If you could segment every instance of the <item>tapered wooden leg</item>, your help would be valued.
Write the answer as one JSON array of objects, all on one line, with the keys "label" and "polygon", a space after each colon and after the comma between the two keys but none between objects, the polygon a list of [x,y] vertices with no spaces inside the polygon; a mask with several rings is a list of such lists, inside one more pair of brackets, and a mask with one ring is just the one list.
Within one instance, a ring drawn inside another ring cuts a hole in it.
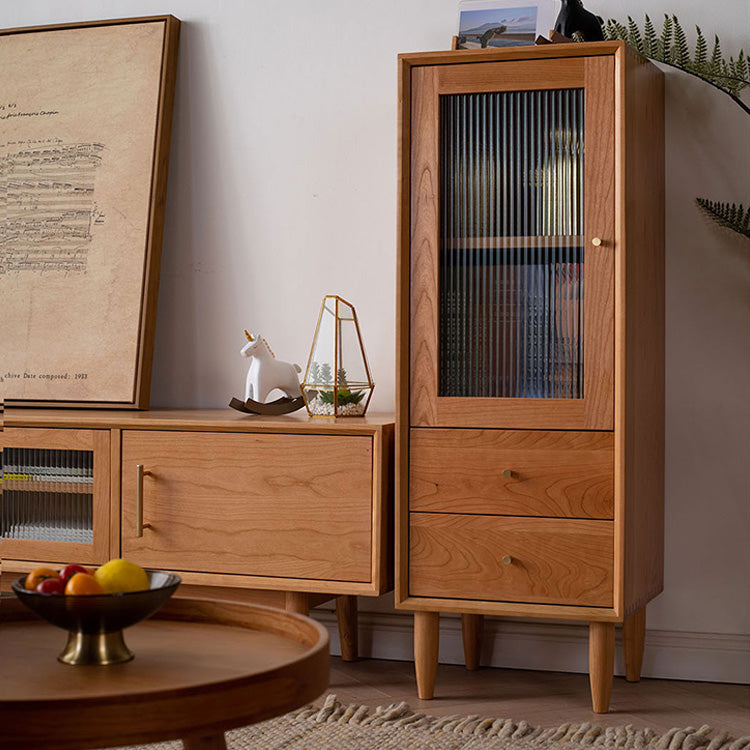
[{"label": "tapered wooden leg", "polygon": [[286,592],[285,599],[285,609],[288,611],[304,615],[309,615],[309,594],[302,592]]},{"label": "tapered wooden leg", "polygon": [[420,699],[427,700],[433,697],[438,658],[439,632],[439,614],[435,612],[414,612],[414,645],[415,669],[418,695]]},{"label": "tapered wooden leg", "polygon": [[630,682],[638,682],[641,676],[645,639],[645,630],[646,610],[645,605],[624,621],[623,626],[623,645],[626,679]]},{"label": "tapered wooden leg", "polygon": [[219,733],[214,735],[201,737],[187,737],[183,739],[183,744],[184,750],[227,750],[224,733]]},{"label": "tapered wooden leg", "polygon": [[614,670],[614,649],[615,629],[613,623],[589,622],[589,672],[593,711],[597,713],[608,713]]},{"label": "tapered wooden leg", "polygon": [[469,670],[474,670],[479,669],[482,641],[482,636],[484,619],[482,615],[472,614],[462,614],[462,629],[463,645],[466,669]]},{"label": "tapered wooden leg", "polygon": [[355,661],[358,655],[358,619],[357,600],[356,596],[345,595],[337,597],[336,602],[336,611],[341,650],[341,656],[343,661]]}]

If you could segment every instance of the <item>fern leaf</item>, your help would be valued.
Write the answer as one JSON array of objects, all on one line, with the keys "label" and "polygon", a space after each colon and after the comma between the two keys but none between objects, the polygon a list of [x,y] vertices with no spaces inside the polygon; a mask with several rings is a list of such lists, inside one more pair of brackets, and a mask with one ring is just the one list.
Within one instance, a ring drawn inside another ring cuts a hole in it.
[{"label": "fern leaf", "polygon": [[696,24],[696,45],[692,67],[696,71],[702,71],[707,67],[708,61],[707,43],[700,28]]},{"label": "fern leaf", "polygon": [[719,38],[715,35],[714,45],[711,59],[709,65],[710,76],[714,79],[721,75],[721,67],[723,60],[723,58]]},{"label": "fern leaf", "polygon": [[633,18],[629,16],[627,17],[628,23],[628,35],[627,40],[639,53],[644,54],[645,50],[644,43],[639,29]]},{"label": "fern leaf", "polygon": [[664,62],[669,62],[671,56],[672,34],[673,30],[672,25],[672,20],[670,16],[665,13],[662,31],[661,35],[657,41],[657,55],[655,59]]},{"label": "fern leaf", "polygon": [[746,237],[750,238],[750,206],[746,209],[741,205],[712,201],[702,198],[697,198],[696,203],[708,216],[722,226],[738,233]]},{"label": "fern leaf", "polygon": [[628,37],[628,32],[625,26],[613,19],[608,19],[605,26],[606,37],[611,40],[622,40],[627,41]]},{"label": "fern leaf", "polygon": [[672,15],[673,25],[673,29],[674,43],[670,55],[670,61],[675,65],[679,67],[684,68],[690,64],[690,55],[688,46],[686,36],[676,16]]},{"label": "fern leaf", "polygon": [[657,39],[655,30],[652,22],[649,16],[646,13],[645,17],[644,34],[644,54],[649,57],[653,57],[656,52],[657,46]]}]

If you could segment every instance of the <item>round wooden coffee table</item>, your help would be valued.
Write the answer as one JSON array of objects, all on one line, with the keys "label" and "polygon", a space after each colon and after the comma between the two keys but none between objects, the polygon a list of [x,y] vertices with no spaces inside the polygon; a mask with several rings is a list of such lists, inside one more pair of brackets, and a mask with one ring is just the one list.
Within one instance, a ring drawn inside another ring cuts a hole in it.
[{"label": "round wooden coffee table", "polygon": [[56,660],[66,640],[66,632],[39,620],[16,599],[4,597],[0,603],[0,746],[5,750],[66,750],[107,747],[182,739],[186,750],[226,750],[224,731],[280,715],[315,700],[328,686],[329,670],[328,631],[307,617],[263,606],[198,599],[173,598],[151,618],[124,631],[127,644],[136,656],[131,662],[106,666],[69,666]]}]

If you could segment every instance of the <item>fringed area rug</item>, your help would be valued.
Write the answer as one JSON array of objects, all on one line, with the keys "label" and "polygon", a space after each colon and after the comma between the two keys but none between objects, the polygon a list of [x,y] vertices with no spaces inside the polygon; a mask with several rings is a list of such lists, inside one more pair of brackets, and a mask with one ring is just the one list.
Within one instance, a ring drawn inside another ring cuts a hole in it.
[{"label": "fringed area rug", "polygon": [[[431,717],[414,712],[404,703],[374,708],[341,704],[330,694],[321,707],[310,706],[272,720],[227,732],[228,750],[532,750],[603,750],[609,748],[613,750],[750,750],[750,737],[735,739],[724,733],[712,731],[710,727],[673,729],[661,736],[648,729],[635,729],[631,726],[604,728],[588,724],[566,724],[553,728],[533,727],[524,722],[469,716]],[[136,750],[182,750],[182,743],[175,741],[139,746]]]}]

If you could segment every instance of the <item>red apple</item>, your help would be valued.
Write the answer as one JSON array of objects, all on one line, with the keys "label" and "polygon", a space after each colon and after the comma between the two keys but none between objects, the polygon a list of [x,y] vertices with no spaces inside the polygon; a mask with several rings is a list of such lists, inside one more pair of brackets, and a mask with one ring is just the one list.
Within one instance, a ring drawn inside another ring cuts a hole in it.
[{"label": "red apple", "polygon": [[67,582],[74,574],[79,573],[91,574],[89,570],[82,566],[77,564],[69,564],[60,570],[59,577],[63,584],[63,590]]},{"label": "red apple", "polygon": [[40,582],[36,587],[36,591],[40,593],[51,594],[63,594],[65,586],[60,578],[49,578]]}]

